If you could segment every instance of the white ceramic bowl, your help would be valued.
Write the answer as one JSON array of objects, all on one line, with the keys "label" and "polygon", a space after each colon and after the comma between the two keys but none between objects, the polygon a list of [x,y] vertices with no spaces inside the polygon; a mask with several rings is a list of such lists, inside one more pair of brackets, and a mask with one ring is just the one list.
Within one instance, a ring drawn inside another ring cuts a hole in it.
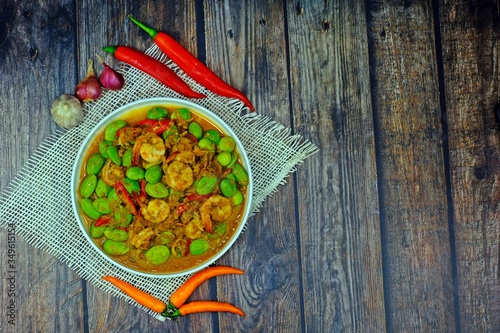
[{"label": "white ceramic bowl", "polygon": [[[191,274],[206,267],[215,261],[228,251],[241,233],[250,213],[253,189],[253,180],[249,160],[244,148],[237,136],[225,122],[212,112],[201,106],[191,102],[179,99],[167,98],[151,98],[136,101],[121,107],[112,112],[98,123],[85,139],[80,148],[73,168],[71,184],[71,193],[73,210],[78,223],[81,230],[91,246],[106,260],[124,270],[139,275],[158,278],[171,278]],[[122,117],[132,111],[158,105],[188,108],[203,117],[210,120],[215,125],[225,134],[233,137],[236,142],[236,148],[240,156],[241,162],[248,173],[249,179],[249,184],[247,190],[244,210],[242,217],[237,229],[232,237],[219,252],[212,257],[196,266],[186,270],[170,273],[150,273],[124,266],[100,249],[90,235],[87,227],[84,221],[81,217],[83,213],[80,208],[78,190],[79,186],[80,176],[84,167],[84,159],[89,148],[95,137],[111,122]]]}]

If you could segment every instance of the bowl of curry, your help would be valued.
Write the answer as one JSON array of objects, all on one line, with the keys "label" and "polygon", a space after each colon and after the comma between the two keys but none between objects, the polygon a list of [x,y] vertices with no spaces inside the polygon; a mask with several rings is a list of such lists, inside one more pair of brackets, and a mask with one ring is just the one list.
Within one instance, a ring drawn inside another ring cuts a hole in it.
[{"label": "bowl of curry", "polygon": [[241,143],[232,129],[219,117],[204,107],[188,101],[169,98],[152,98],[133,102],[117,109],[101,120],[83,141],[73,168],[71,190],[73,209],[80,228],[88,241],[105,259],[126,271],[145,276],[158,277],[174,277],[193,273],[213,263],[231,247],[242,231],[249,215],[252,196],[252,177],[249,160]]}]

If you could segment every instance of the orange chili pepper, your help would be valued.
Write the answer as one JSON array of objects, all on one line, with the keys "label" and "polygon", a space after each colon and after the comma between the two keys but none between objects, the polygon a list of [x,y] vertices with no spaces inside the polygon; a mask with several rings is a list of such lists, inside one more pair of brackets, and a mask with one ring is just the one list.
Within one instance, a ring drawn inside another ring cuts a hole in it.
[{"label": "orange chili pepper", "polygon": [[179,309],[185,302],[189,296],[193,293],[195,289],[205,281],[213,277],[226,274],[245,274],[242,270],[228,266],[213,266],[204,269],[194,274],[183,283],[170,297],[169,304],[169,308],[175,308]]},{"label": "orange chili pepper", "polygon": [[245,313],[239,308],[229,303],[213,301],[194,301],[183,305],[173,313],[167,316],[173,318],[180,316],[184,316],[189,314],[205,312],[228,312],[236,314],[245,317]]},{"label": "orange chili pepper", "polygon": [[140,304],[156,312],[163,314],[166,309],[167,309],[167,305],[162,301],[149,294],[126,282],[117,278],[110,276],[104,276],[103,279],[111,283],[117,287],[129,296]]}]

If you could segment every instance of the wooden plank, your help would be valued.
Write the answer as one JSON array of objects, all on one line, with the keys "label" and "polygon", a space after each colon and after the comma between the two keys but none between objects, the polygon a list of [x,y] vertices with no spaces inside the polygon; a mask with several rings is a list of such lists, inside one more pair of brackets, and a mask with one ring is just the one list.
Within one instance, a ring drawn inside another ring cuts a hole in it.
[{"label": "wooden plank", "polygon": [[500,33],[500,1],[440,1],[440,14],[444,70],[444,75],[452,190],[454,229],[456,249],[458,284],[458,300],[460,319],[460,330],[464,332],[500,332],[500,301],[498,297],[500,286],[498,273],[500,228],[500,135],[498,118],[495,121],[495,110],[500,99],[499,71]]},{"label": "wooden plank", "polygon": [[[35,2],[3,1],[0,5],[0,71],[1,75],[0,116],[0,149],[2,153],[2,161],[0,169],[0,191],[4,192],[10,182],[43,140],[49,136],[56,126],[52,121],[49,111],[53,99],[66,91],[72,91],[75,83],[73,74],[75,70],[75,11],[71,1],[55,1]],[[25,240],[15,235],[10,235],[6,229],[0,229],[1,251],[0,276],[2,277],[0,299],[2,306],[1,332],[31,332],[36,331],[57,332],[70,332],[83,331],[82,284],[78,276],[53,257],[28,245]],[[6,316],[6,309],[11,304],[15,306],[14,317]],[[16,251],[10,257],[8,249]],[[20,221],[10,221],[15,225]]]},{"label": "wooden plank", "polygon": [[371,68],[373,75],[372,86],[380,170],[381,211],[383,219],[382,237],[383,243],[388,330],[398,332],[410,331],[439,332],[455,331],[452,270],[450,260],[450,241],[448,225],[445,169],[443,156],[441,119],[432,2],[427,1],[396,3],[388,1],[371,2],[368,11],[369,37],[371,42]]},{"label": "wooden plank", "polygon": [[[92,57],[97,52],[103,55],[101,48],[106,45],[128,45],[144,52],[153,43],[149,36],[134,25],[127,19],[127,15],[131,14],[148,25],[171,34],[184,46],[196,55],[196,18],[194,1],[183,1],[176,3],[156,1],[117,1],[107,2],[83,1],[78,3],[78,35],[81,36],[78,46],[80,73],[85,73],[87,58]],[[88,284],[87,283],[88,324],[90,332],[163,332],[167,329],[172,332],[182,332],[191,331],[208,332],[213,331],[211,315],[198,316],[194,319],[186,318],[179,322],[162,322],[155,319],[145,312]],[[209,288],[206,284],[192,296],[201,299],[209,299]],[[105,56],[111,65],[117,64],[111,57]]]},{"label": "wooden plank", "polygon": [[[235,245],[219,262],[244,269],[247,273],[243,276],[217,278],[217,294],[218,299],[235,303],[243,309],[248,317],[244,319],[224,314],[220,315],[218,321],[221,332],[236,331],[268,331],[272,328],[273,332],[296,332],[301,331],[300,269],[297,250],[296,219],[294,208],[293,179],[289,179],[287,185],[279,187],[278,192],[266,200],[260,212],[248,221],[248,228]],[[265,115],[286,126],[290,126],[288,86],[288,71],[286,63],[284,9],[281,3],[265,1],[240,2],[236,1],[207,1],[205,5],[206,64],[225,80],[248,95],[259,114]]]},{"label": "wooden plank", "polygon": [[370,78],[364,2],[341,1],[337,2],[302,1],[298,4],[289,2],[287,8],[289,28],[291,84],[294,130],[319,146],[319,153],[297,169],[297,187],[304,303],[304,328],[310,332],[380,332],[385,330],[385,317],[381,257],[380,223],[378,213],[377,179],[372,110],[370,94]]}]

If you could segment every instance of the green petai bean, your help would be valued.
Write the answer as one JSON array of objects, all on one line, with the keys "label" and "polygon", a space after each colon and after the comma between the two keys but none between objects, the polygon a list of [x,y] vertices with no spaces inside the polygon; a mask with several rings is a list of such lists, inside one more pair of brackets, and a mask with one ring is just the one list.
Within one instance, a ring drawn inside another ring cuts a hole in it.
[{"label": "green petai bean", "polygon": [[123,182],[124,185],[128,193],[129,192],[131,195],[133,192],[138,193],[139,193],[140,189],[140,184],[135,180],[129,178],[125,178]]},{"label": "green petai bean", "polygon": [[238,158],[238,156],[236,152],[234,150],[231,154],[231,159],[229,163],[226,167],[229,168],[233,167],[233,166],[236,162]]},{"label": "green petai bean", "polygon": [[221,138],[217,146],[217,149],[222,152],[227,152],[231,153],[234,149],[236,145],[236,144],[235,140],[231,137],[227,136]]},{"label": "green petai bean", "polygon": [[161,179],[163,175],[163,172],[161,166],[156,165],[151,167],[146,170],[144,177],[148,183],[154,184],[159,182]]},{"label": "green petai bean", "polygon": [[139,180],[144,178],[145,174],[144,170],[140,167],[129,167],[126,172],[126,176],[130,179],[135,180]]},{"label": "green petai bean", "polygon": [[106,231],[107,226],[100,226],[96,227],[93,222],[92,224],[91,222],[90,229],[90,234],[92,238],[99,238],[103,236],[104,234],[105,229]]},{"label": "green petai bean", "polygon": [[102,197],[94,200],[92,203],[93,208],[97,211],[102,214],[107,214],[111,213],[111,209],[108,202],[107,198],[103,197]]},{"label": "green petai bean", "polygon": [[112,145],[112,143],[113,142],[104,140],[99,143],[99,150],[101,154],[104,158],[109,158],[107,151],[108,146]]},{"label": "green petai bean", "polygon": [[147,118],[150,119],[158,120],[164,118],[166,118],[168,115],[168,111],[165,107],[159,106],[155,106],[149,110],[147,114]]},{"label": "green petai bean", "polygon": [[185,108],[180,108],[171,113],[171,119],[181,118],[182,119],[187,121],[191,120],[191,114],[189,110]]},{"label": "green petai bean", "polygon": [[203,130],[201,126],[201,125],[194,121],[189,124],[188,129],[189,133],[191,133],[195,138],[199,140],[202,138],[203,134]]},{"label": "green petai bean", "polygon": [[117,131],[121,128],[125,127],[128,124],[123,120],[118,119],[112,122],[106,126],[104,133],[105,140],[109,141],[113,141],[117,139]]},{"label": "green petai bean", "polygon": [[248,185],[249,181],[249,177],[247,172],[239,163],[235,163],[237,164],[234,164],[232,173],[236,179],[236,181],[240,186],[244,186]]},{"label": "green petai bean", "polygon": [[169,193],[169,189],[163,183],[159,182],[154,184],[148,183],[146,184],[145,189],[146,193],[150,196],[154,198],[159,198],[157,199],[168,197]]},{"label": "green petai bean", "polygon": [[93,193],[97,185],[97,176],[95,175],[89,175],[85,177],[80,186],[80,194],[83,198],[87,198],[91,196]]},{"label": "green petai bean", "polygon": [[229,198],[235,195],[238,189],[236,184],[235,181],[229,178],[224,178],[220,183],[220,187],[221,191],[224,196]]},{"label": "green petai bean", "polygon": [[122,165],[126,167],[128,167],[132,165],[132,149],[130,148],[124,151],[122,159]]},{"label": "green petai bean", "polygon": [[96,210],[94,208],[92,205],[92,200],[88,198],[84,198],[80,201],[80,205],[83,212],[89,217],[93,219],[97,219],[103,215]]},{"label": "green petai bean", "polygon": [[239,190],[237,190],[235,194],[235,195],[231,196],[233,197],[231,198],[234,206],[240,205],[243,201],[243,195],[241,191]]},{"label": "green petai bean", "polygon": [[112,189],[111,186],[107,185],[101,178],[99,178],[96,185],[95,192],[98,197],[107,197],[111,190]]},{"label": "green petai bean", "polygon": [[86,164],[86,170],[87,174],[92,174],[97,175],[104,165],[106,160],[100,153],[93,153],[89,158]]},{"label": "green petai bean", "polygon": [[227,231],[227,225],[225,222],[221,222],[221,223],[216,224],[214,228],[213,227],[213,232],[212,234],[208,233],[206,234],[208,238],[213,239],[219,238],[223,236]]},{"label": "green petai bean", "polygon": [[220,134],[217,130],[213,129],[209,129],[204,133],[203,137],[208,139],[216,145],[219,143],[220,139],[221,139]]},{"label": "green petai bean", "polygon": [[215,151],[215,145],[213,142],[206,138],[201,138],[203,139],[199,140],[198,145],[201,149],[204,149],[210,151]]},{"label": "green petai bean", "polygon": [[228,166],[231,161],[231,153],[227,152],[221,152],[221,153],[217,155],[217,161],[223,166]]},{"label": "green petai bean", "polygon": [[156,245],[147,250],[145,254],[146,259],[152,264],[155,265],[159,265],[164,263],[169,259],[170,255],[170,251],[168,247],[160,244],[161,245]]},{"label": "green petai bean", "polygon": [[108,154],[111,161],[116,164],[116,165],[121,166],[122,162],[122,160],[119,154],[119,152],[118,147],[114,146],[108,146],[107,151]]},{"label": "green petai bean", "polygon": [[208,250],[210,246],[207,240],[200,238],[201,239],[197,239],[191,242],[189,249],[190,253],[194,255],[200,255],[204,253]]},{"label": "green petai bean", "polygon": [[120,229],[116,229],[111,227],[109,227],[105,229],[104,234],[105,237],[110,240],[117,241],[124,241],[128,239],[128,235],[126,231]]},{"label": "green petai bean", "polygon": [[205,195],[213,191],[217,186],[217,179],[216,177],[208,176],[203,176],[197,183],[196,188],[196,192],[201,195]]},{"label": "green petai bean", "polygon": [[125,254],[130,250],[128,246],[125,243],[108,239],[103,242],[102,246],[104,250],[107,254],[114,255],[121,255]]}]

